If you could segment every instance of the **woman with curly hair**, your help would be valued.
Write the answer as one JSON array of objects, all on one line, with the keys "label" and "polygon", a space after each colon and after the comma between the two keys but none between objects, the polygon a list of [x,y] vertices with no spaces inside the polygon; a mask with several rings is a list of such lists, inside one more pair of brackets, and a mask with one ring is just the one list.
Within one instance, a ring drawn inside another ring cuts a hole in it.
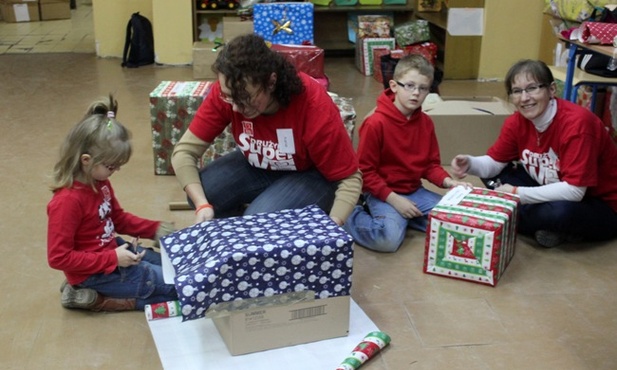
[{"label": "woman with curly hair", "polygon": [[[317,204],[338,224],[342,225],[357,202],[361,189],[361,174],[358,168],[358,161],[337,107],[322,86],[308,75],[297,71],[283,56],[270,49],[260,36],[250,34],[237,37],[223,47],[212,67],[218,77],[189,127],[174,149],[172,163],[177,177],[196,213],[195,223],[235,214],[247,204],[244,214],[268,212]],[[214,140],[229,124],[238,149],[217,159],[200,170],[199,159]]]}]

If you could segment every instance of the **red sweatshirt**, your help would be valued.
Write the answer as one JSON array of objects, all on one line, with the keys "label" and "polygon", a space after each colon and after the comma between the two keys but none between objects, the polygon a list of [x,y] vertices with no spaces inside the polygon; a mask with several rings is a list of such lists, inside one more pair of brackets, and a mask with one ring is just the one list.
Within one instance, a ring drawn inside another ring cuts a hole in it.
[{"label": "red sweatshirt", "polygon": [[117,259],[115,250],[118,246],[115,239],[116,233],[153,239],[160,222],[144,219],[124,211],[116,199],[109,180],[96,183],[97,193],[88,185],[75,181],[72,187],[59,190],[55,192],[47,207],[48,221],[48,262],[50,267],[63,271],[68,281],[72,285],[79,284],[92,275],[98,273],[108,274],[114,271],[117,266]]},{"label": "red sweatshirt", "polygon": [[450,177],[441,165],[438,143],[431,118],[418,108],[408,120],[394,104],[394,93],[388,88],[377,98],[377,107],[374,113],[367,118],[360,127],[358,153],[360,164],[360,168],[363,174],[363,189],[384,202],[390,193],[407,194],[414,192],[421,186],[421,180],[426,179],[437,186],[441,187],[445,178]]}]

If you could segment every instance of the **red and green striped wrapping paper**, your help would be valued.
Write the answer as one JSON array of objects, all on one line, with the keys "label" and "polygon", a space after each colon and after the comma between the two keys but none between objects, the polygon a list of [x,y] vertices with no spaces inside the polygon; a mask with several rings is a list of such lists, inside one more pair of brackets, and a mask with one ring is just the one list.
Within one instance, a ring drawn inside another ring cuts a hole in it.
[{"label": "red and green striped wrapping paper", "polygon": [[426,235],[424,269],[425,273],[470,281],[491,286],[495,286],[514,255],[516,240],[516,228],[518,197],[512,194],[481,188],[467,189],[463,187],[456,187],[446,194],[442,200],[429,214],[429,224]]}]

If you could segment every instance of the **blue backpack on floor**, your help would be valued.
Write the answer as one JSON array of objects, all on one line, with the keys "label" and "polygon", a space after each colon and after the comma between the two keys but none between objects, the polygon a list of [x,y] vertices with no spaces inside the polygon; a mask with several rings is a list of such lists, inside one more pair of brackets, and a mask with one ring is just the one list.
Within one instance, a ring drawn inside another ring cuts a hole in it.
[{"label": "blue backpack on floor", "polygon": [[145,17],[136,12],[132,14],[131,18],[127,24],[125,45],[124,47],[122,67],[135,68],[141,66],[152,64],[155,62],[153,32],[151,22]]}]

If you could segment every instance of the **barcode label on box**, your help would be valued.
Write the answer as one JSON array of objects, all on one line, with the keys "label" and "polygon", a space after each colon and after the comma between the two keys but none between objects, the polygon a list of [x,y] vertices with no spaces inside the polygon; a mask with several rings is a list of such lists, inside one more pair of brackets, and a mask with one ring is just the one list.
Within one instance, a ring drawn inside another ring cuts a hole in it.
[{"label": "barcode label on box", "polygon": [[326,314],[326,305],[321,305],[319,306],[311,307],[295,310],[290,311],[291,316],[290,320],[298,320],[324,315]]}]

